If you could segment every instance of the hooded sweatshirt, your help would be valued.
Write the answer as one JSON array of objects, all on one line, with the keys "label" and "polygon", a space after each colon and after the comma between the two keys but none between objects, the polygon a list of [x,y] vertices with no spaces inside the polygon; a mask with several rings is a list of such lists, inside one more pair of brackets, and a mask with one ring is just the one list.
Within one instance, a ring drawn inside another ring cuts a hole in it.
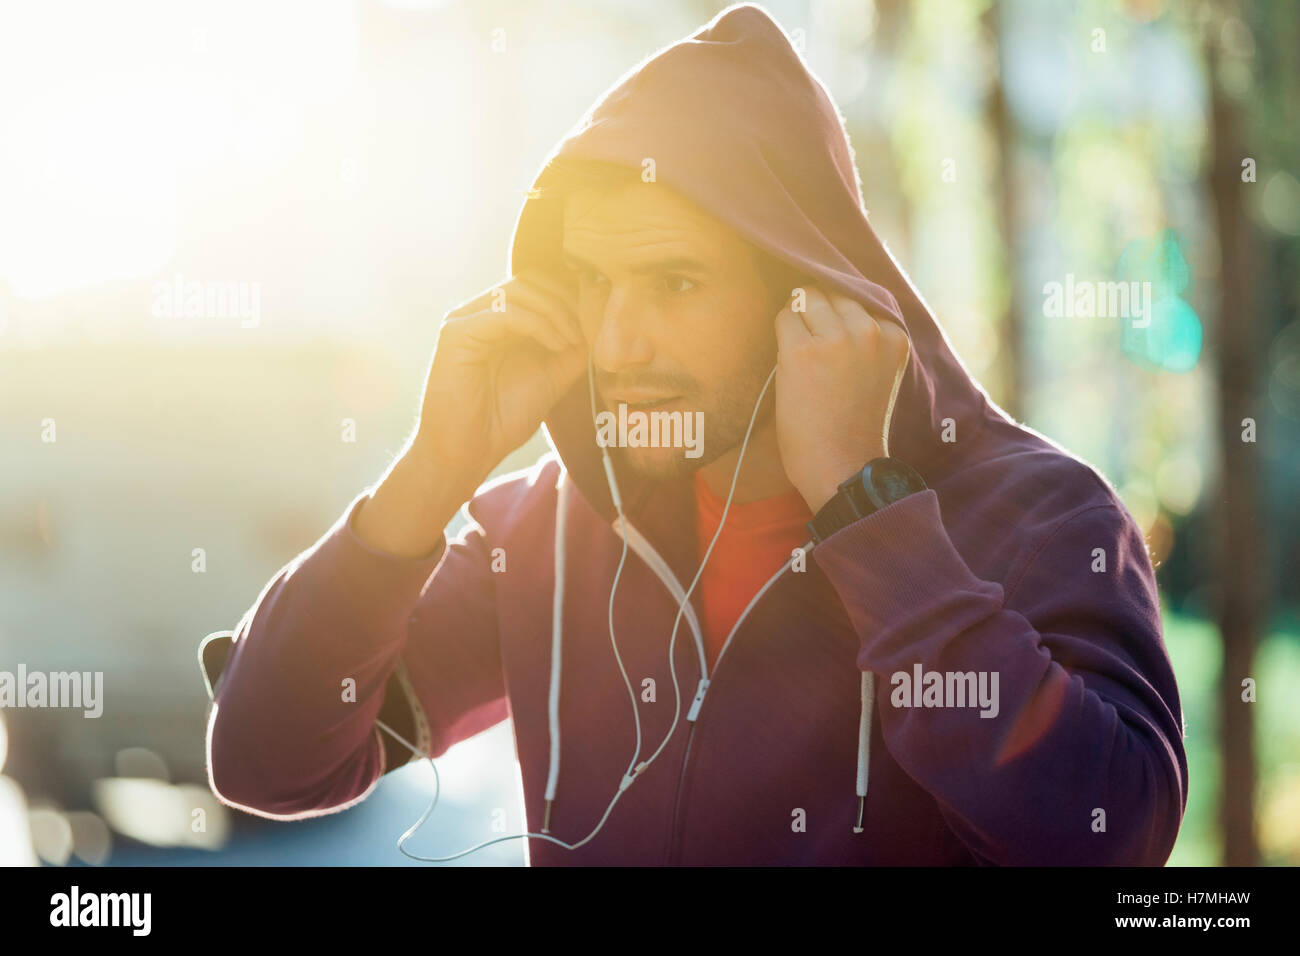
[{"label": "hooded sweatshirt", "polygon": [[[889,451],[918,470],[928,485],[775,567],[710,667],[700,630],[700,592],[693,593],[673,638],[680,600],[698,568],[692,479],[649,483],[615,465],[621,516],[597,446],[585,376],[543,419],[551,450],[532,468],[487,482],[468,504],[469,526],[424,558],[398,557],[369,549],[352,530],[363,492],[318,542],[280,570],[238,624],[210,717],[207,737],[210,786],[225,803],[270,818],[293,819],[338,811],[363,799],[397,760],[375,722],[382,709],[405,708],[418,750],[433,757],[509,716],[522,778],[526,829],[576,844],[609,813],[597,835],[574,851],[537,838],[526,839],[531,865],[900,864],[904,865],[1163,864],[1173,847],[1187,796],[1180,698],[1161,632],[1158,593],[1143,534],[1105,479],[1086,463],[1004,415],[965,371],[932,314],[869,225],[844,125],[828,93],[764,10],[741,4],[629,72],[595,104],[548,157],[601,160],[641,169],[653,157],[657,177],[762,249],[905,329],[913,347],[890,425]],[[509,270],[560,268],[561,201],[547,185],[545,164],[515,226]],[[613,631],[633,696],[611,646],[609,595],[625,541],[628,550],[612,609]],[[621,792],[633,760],[646,761],[672,729],[662,750]],[[355,702],[339,700],[344,679],[355,680]]]}]

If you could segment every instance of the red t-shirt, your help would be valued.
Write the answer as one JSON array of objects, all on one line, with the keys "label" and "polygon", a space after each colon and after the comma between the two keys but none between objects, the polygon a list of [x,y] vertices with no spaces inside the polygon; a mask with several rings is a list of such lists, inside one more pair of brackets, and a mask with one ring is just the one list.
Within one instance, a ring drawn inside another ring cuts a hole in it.
[{"label": "red t-shirt", "polygon": [[[799,492],[795,490],[783,495],[740,504],[733,502],[727,514],[727,521],[697,586],[703,610],[702,627],[711,671],[732,627],[756,593],[790,557],[793,550],[810,539],[806,524],[813,517]],[[695,478],[697,558],[702,560],[722,516],[725,500],[714,495],[697,472]]]}]

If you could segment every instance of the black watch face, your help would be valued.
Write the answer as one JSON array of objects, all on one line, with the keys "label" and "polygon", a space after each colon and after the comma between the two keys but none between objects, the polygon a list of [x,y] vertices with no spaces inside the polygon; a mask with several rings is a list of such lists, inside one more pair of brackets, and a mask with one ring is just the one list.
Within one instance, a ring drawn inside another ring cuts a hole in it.
[{"label": "black watch face", "polygon": [[891,503],[924,488],[923,483],[918,481],[916,473],[908,466],[900,462],[885,460],[872,466],[869,475],[874,492],[884,503]]}]

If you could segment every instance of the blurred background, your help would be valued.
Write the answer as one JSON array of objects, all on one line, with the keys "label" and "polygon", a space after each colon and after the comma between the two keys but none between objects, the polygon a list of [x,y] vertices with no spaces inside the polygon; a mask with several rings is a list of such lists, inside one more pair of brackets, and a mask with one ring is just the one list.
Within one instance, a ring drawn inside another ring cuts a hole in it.
[{"label": "blurred background", "polygon": [[[369,799],[345,813],[301,823],[274,823],[223,809],[207,790],[203,743],[207,704],[195,651],[205,633],[232,628],[276,571],[325,532],[357,494],[381,475],[413,425],[435,330],[445,310],[504,278],[513,219],[545,154],[594,99],[635,62],[704,24],[726,4],[685,1],[174,0],[0,2],[0,671],[103,671],[103,717],[56,709],[0,709],[0,862],[66,864],[406,864],[394,844],[431,797],[431,768],[416,763],[386,776]],[[831,90],[847,118],[872,222],[939,316],[965,363],[1004,409],[1104,471],[1148,535],[1184,709],[1192,788],[1172,865],[1300,863],[1300,510],[1295,506],[1300,440],[1300,4],[1123,0],[774,0],[766,5]],[[441,759],[443,801],[409,849],[441,855],[523,826],[511,728],[503,723]],[[1146,331],[1116,319],[1052,316],[1045,287],[1073,281],[1152,281],[1157,300]],[[522,863],[515,841],[462,861],[468,865]],[[501,468],[529,465],[546,447],[538,435]]]}]

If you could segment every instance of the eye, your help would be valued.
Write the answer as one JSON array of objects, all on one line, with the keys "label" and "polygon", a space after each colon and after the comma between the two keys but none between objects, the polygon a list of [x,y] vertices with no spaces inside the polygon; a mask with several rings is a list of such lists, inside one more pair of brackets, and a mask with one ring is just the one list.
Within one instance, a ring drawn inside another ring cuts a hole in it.
[{"label": "eye", "polygon": [[681,294],[690,291],[696,287],[696,283],[686,276],[674,274],[670,274],[663,277],[663,284],[664,290],[672,294]]}]

